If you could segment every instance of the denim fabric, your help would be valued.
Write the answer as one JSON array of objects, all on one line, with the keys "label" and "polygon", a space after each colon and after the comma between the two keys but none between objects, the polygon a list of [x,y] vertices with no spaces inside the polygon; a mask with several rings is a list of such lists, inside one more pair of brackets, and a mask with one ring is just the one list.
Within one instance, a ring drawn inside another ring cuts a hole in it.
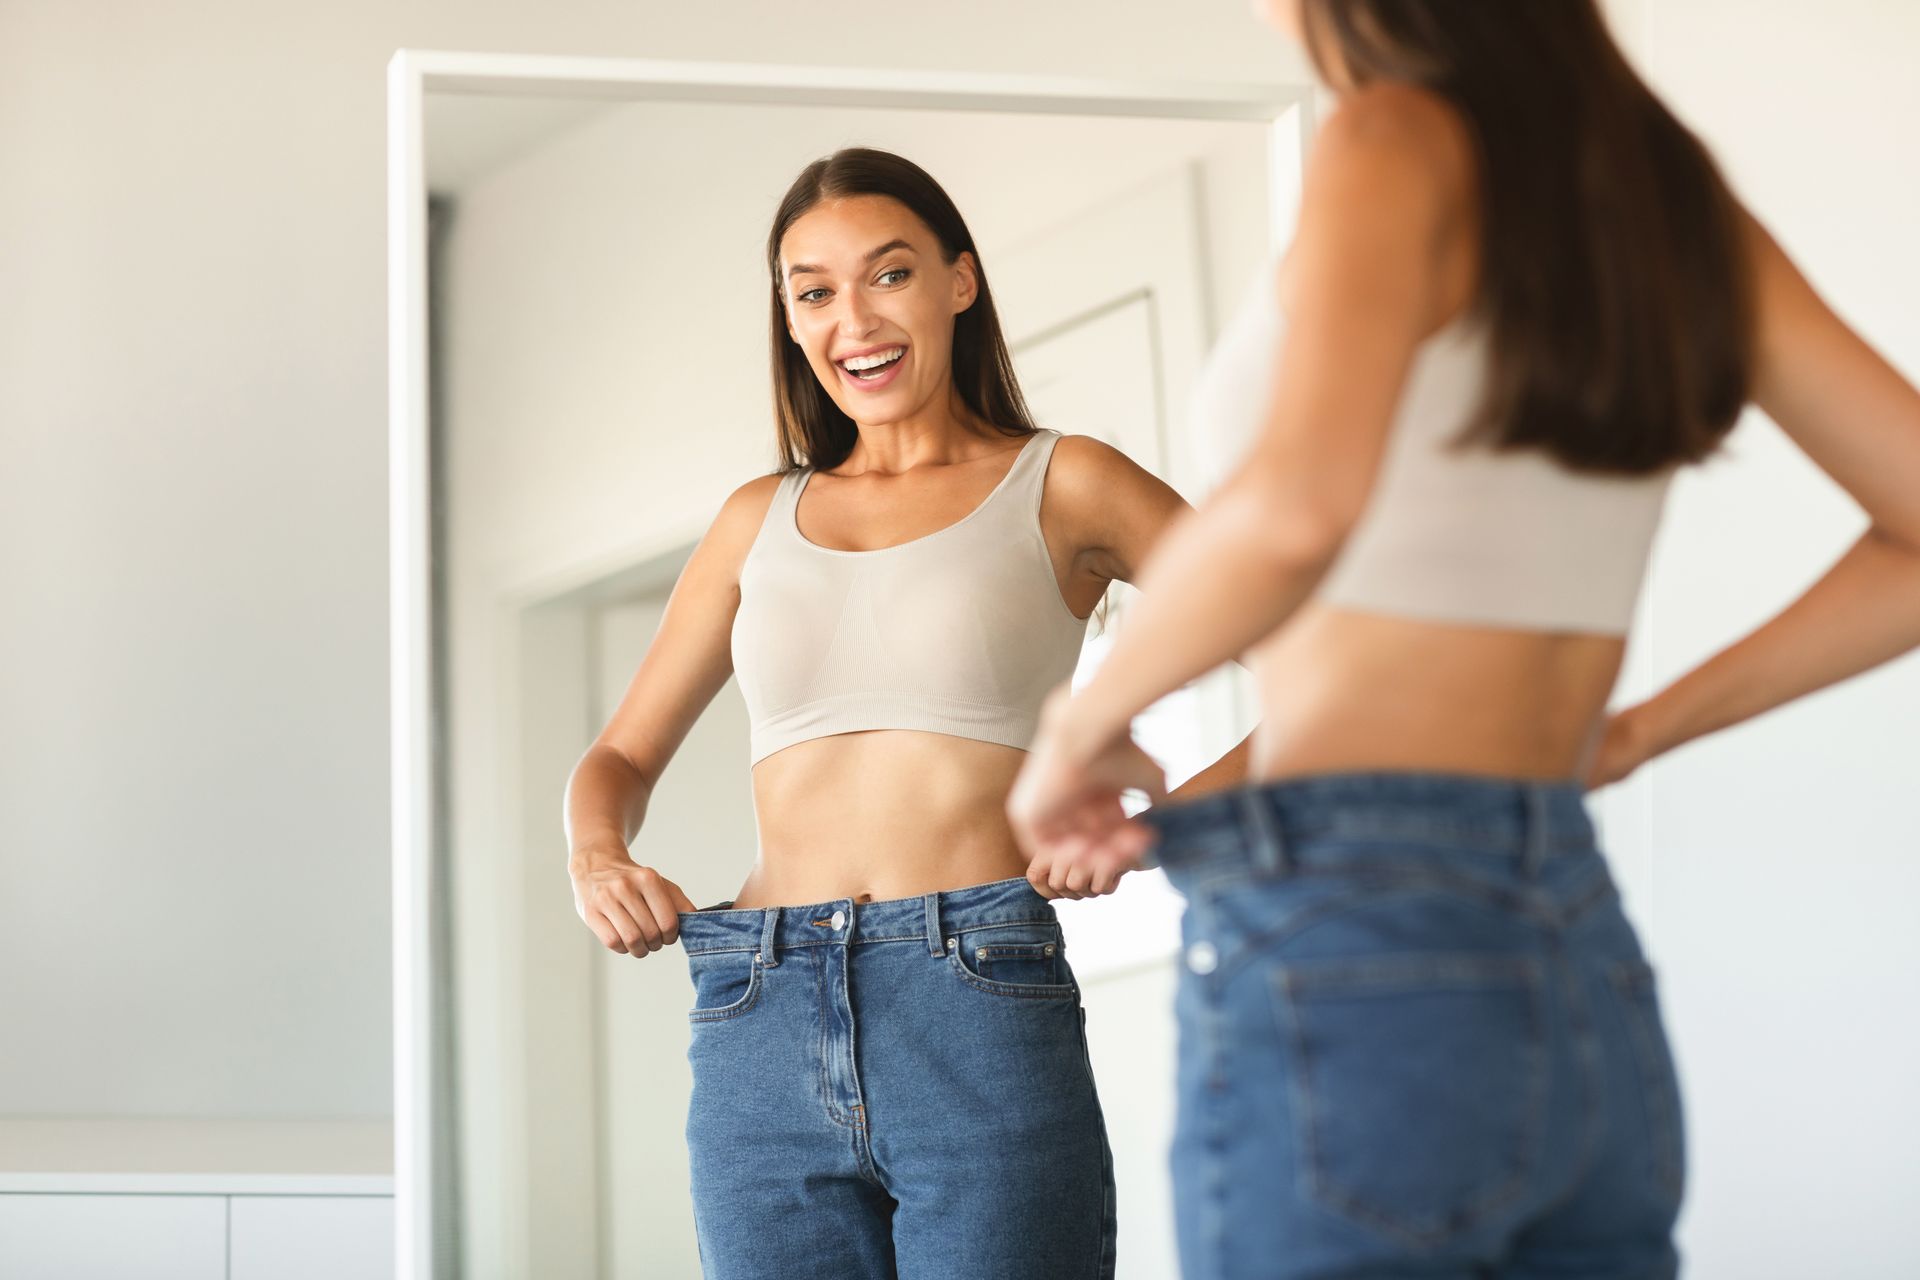
[{"label": "denim fabric", "polygon": [[1154,857],[1187,900],[1184,965],[1177,994],[1179,1111],[1172,1157],[1179,1247],[1186,1280],[1303,1280],[1310,1277],[1643,1279],[1677,1274],[1672,1232],[1681,1199],[1684,1159],[1679,1091],[1649,967],[1594,838],[1578,785],[1402,773],[1313,776],[1247,787],[1141,815],[1161,834]]},{"label": "denim fabric", "polygon": [[678,917],[695,989],[690,1050],[693,1090],[686,1129],[699,1248],[706,1280],[962,1280],[1109,1280],[1116,1264],[1112,1163],[1086,1048],[1082,1005],[1052,904],[1021,878],[907,899],[748,910],[712,908]]}]

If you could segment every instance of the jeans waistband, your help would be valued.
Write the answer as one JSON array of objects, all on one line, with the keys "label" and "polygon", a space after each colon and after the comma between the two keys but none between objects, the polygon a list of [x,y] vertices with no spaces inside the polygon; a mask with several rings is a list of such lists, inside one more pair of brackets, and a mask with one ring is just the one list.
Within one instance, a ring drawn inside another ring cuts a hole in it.
[{"label": "jeans waistband", "polygon": [[1477,857],[1490,856],[1524,875],[1536,874],[1551,859],[1594,853],[1595,832],[1584,804],[1584,789],[1576,780],[1537,780],[1434,773],[1381,771],[1336,773],[1281,779],[1212,793],[1189,802],[1153,807],[1137,815],[1159,835],[1146,860],[1178,879],[1191,872],[1204,875],[1250,869],[1277,873],[1317,859],[1329,841],[1375,841],[1429,848],[1445,845]]},{"label": "jeans waistband", "polygon": [[844,898],[798,906],[734,909],[727,903],[678,916],[681,943],[690,954],[733,951],[758,951],[766,968],[777,965],[780,952],[799,947],[922,940],[934,956],[945,953],[945,939],[952,933],[1001,925],[1057,922],[1053,905],[1021,877],[907,898],[865,902]]}]

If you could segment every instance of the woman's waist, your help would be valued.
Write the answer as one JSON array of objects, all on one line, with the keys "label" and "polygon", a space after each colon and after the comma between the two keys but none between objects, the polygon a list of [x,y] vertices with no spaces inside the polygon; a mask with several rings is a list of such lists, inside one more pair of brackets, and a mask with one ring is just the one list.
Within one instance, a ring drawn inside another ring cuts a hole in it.
[{"label": "woman's waist", "polygon": [[847,898],[869,902],[918,896],[1024,875],[1026,864],[1012,841],[945,841],[914,836],[865,839],[857,831],[846,839],[822,840],[812,848],[763,841],[761,853],[735,901],[755,907]]},{"label": "woman's waist", "polygon": [[1257,647],[1249,657],[1259,692],[1261,719],[1253,744],[1250,772],[1259,781],[1340,771],[1425,771],[1540,780],[1571,778],[1581,771],[1619,670],[1625,642],[1618,636],[1552,633],[1465,626],[1358,613],[1320,606]]},{"label": "woman's waist", "polygon": [[732,901],[679,916],[681,940],[691,954],[735,950],[759,950],[770,938],[781,950],[792,946],[918,941],[937,951],[949,933],[1041,924],[1058,927],[1053,905],[1021,877],[1007,877],[948,889],[865,901],[850,895],[828,896],[749,908]]},{"label": "woman's waist", "polygon": [[1470,883],[1519,905],[1543,882],[1559,894],[1570,891],[1584,904],[1610,884],[1581,786],[1577,782],[1421,771],[1353,770],[1252,782],[1186,803],[1159,806],[1140,815],[1157,837],[1148,861],[1164,868],[1183,892],[1198,884],[1309,874],[1322,884],[1349,883],[1355,891],[1377,892],[1391,886],[1436,888]]}]

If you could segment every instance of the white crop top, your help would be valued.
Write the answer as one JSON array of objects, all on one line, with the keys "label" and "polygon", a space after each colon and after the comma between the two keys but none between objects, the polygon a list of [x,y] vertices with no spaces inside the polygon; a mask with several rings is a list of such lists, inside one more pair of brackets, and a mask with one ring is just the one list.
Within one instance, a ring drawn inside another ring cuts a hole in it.
[{"label": "white crop top", "polygon": [[1027,438],[1004,478],[980,505],[957,523],[901,544],[865,552],[822,547],[801,536],[794,513],[811,468],[785,474],[740,571],[740,599],[730,635],[734,668],[749,713],[751,763],[809,738],[877,728],[923,730],[1026,748],[1036,731],[1040,701],[1075,670],[1088,622],[1070,612],[1038,522],[1045,475],[1059,431],[1042,430]]},{"label": "white crop top", "polygon": [[[1574,472],[1544,452],[1449,447],[1481,404],[1488,354],[1486,332],[1465,314],[1425,341],[1411,364],[1369,503],[1315,597],[1336,607],[1436,621],[1553,631],[1624,634],[1629,626],[1673,469],[1643,478]],[[1217,484],[1233,470],[1262,427],[1283,323],[1272,271],[1260,279],[1211,354],[1190,403],[1190,424],[1199,433],[1210,479]]]}]

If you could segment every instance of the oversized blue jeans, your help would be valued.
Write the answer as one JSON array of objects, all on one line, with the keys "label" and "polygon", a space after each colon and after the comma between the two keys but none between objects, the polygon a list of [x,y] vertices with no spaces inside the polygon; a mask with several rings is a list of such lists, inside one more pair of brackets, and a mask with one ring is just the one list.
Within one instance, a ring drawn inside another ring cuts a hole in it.
[{"label": "oversized blue jeans", "polygon": [[1427,1280],[1652,1280],[1677,1274],[1672,1231],[1682,1195],[1684,1160],[1679,1091],[1649,967],[1594,838],[1578,785],[1404,773],[1320,775],[1241,788],[1143,814],[1161,837],[1154,857],[1187,900],[1179,994],[1178,1118],[1172,1159],[1181,1268],[1187,1280],[1423,1277]]},{"label": "oversized blue jeans", "polygon": [[705,910],[678,917],[695,989],[690,1050],[693,1090],[686,1129],[698,1242],[706,1280],[1111,1280],[1115,1263],[1115,1209],[1112,1162],[1086,1047],[1083,1009],[1053,906],[1021,878],[913,898],[864,903],[843,899],[803,907]]}]

